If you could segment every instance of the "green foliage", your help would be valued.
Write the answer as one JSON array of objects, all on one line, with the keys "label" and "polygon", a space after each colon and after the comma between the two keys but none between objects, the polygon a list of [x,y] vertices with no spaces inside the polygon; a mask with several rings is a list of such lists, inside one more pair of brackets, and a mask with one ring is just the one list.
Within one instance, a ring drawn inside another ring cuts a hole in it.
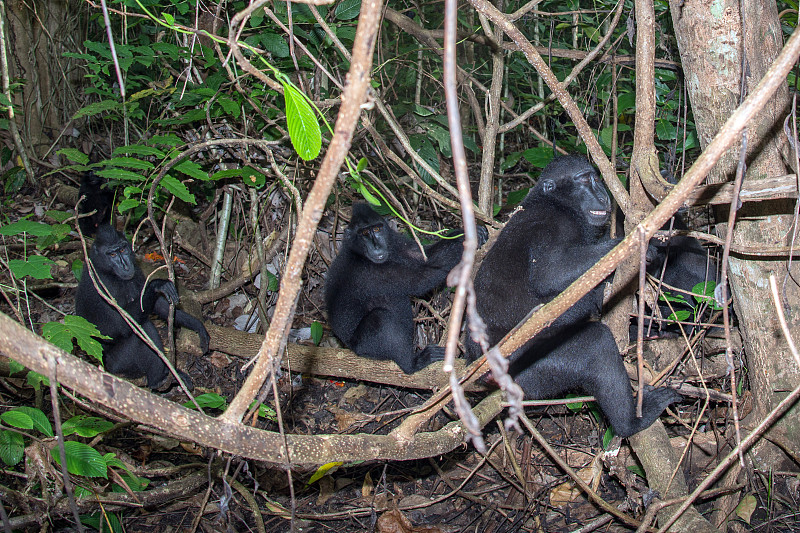
[{"label": "green foliage", "polygon": [[6,465],[13,466],[17,464],[22,460],[24,453],[24,440],[21,434],[6,430],[0,429],[0,458]]},{"label": "green foliage", "polygon": [[318,347],[322,339],[323,333],[323,329],[322,324],[317,321],[313,321],[310,328],[311,332],[311,338],[313,342]]},{"label": "green foliage", "polygon": [[63,423],[62,430],[65,437],[74,434],[86,438],[92,438],[113,428],[114,424],[107,420],[97,417],[85,415],[76,415]]},{"label": "green foliage", "polygon": [[307,97],[293,86],[284,82],[283,86],[288,128],[293,146],[301,158],[307,161],[314,159],[319,155],[321,148],[321,131],[313,111],[306,99]]},{"label": "green foliage", "polygon": [[48,279],[52,279],[51,268],[55,263],[46,257],[36,255],[32,255],[25,259],[11,259],[7,262],[10,270],[14,276],[21,279],[27,276],[39,280]]},{"label": "green foliage", "polygon": [[684,309],[679,309],[672,312],[667,318],[667,320],[684,322],[691,318],[694,322],[699,322],[703,313],[707,308],[716,311],[723,309],[715,299],[715,292],[717,285],[715,281],[706,281],[696,284],[692,289],[691,299],[681,293],[671,293],[668,291],[663,291],[659,298],[661,301],[680,304],[691,308],[691,311]]},{"label": "green foliage", "polygon": [[[205,393],[193,398],[201,409],[215,409],[223,411],[227,408],[228,404],[226,399],[217,393]],[[278,420],[275,411],[270,407],[262,404],[258,404],[258,416],[274,421]],[[183,406],[192,409],[197,409],[191,400],[184,403]],[[250,405],[250,409],[254,408],[257,402],[253,401]]]},{"label": "green foliage", "polygon": [[103,347],[94,337],[102,339],[110,339],[110,337],[101,334],[94,324],[90,323],[84,317],[69,315],[65,315],[63,323],[55,322],[51,322],[44,325],[42,333],[43,337],[51,342],[66,352],[71,353],[73,349],[73,339],[76,340],[81,349],[91,356],[95,357],[98,361],[102,362]]},{"label": "green foliage", "polygon": [[[104,457],[95,449],[83,443],[75,441],[68,441],[64,443],[67,469],[70,474],[88,477],[96,477],[107,478],[107,474],[108,466]],[[59,449],[57,446],[51,449],[51,455],[54,461],[60,466],[61,462]]]},{"label": "green foliage", "polygon": [[0,452],[0,458],[7,466],[14,466],[22,460],[24,453],[24,439],[22,434],[8,429],[3,429],[2,425],[24,431],[37,431],[47,437],[54,436],[52,426],[47,418],[41,410],[25,406],[19,406],[0,414]]}]

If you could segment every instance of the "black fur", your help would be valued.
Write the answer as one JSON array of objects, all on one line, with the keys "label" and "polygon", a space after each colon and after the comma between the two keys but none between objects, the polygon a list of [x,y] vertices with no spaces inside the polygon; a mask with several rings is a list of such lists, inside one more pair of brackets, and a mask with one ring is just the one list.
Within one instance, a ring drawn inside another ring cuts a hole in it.
[{"label": "black fur", "polygon": [[[565,156],[556,159],[544,169],[538,182],[522,203],[522,209],[511,218],[482,263],[475,280],[478,311],[486,323],[491,344],[495,344],[537,305],[549,302],[616,245],[621,240],[608,237],[611,203],[602,181],[584,156]],[[603,294],[602,285],[592,290],[547,328],[511,356],[511,374],[530,400],[558,396],[575,389],[581,389],[594,396],[617,434],[626,437],[648,427],[667,406],[681,398],[675,390],[664,388],[645,391],[642,419],[636,418],[629,380],[611,332],[603,323],[590,321],[601,313]],[[481,354],[479,347],[468,337],[467,344],[468,355],[474,359]]]},{"label": "black fur", "polygon": [[[392,229],[382,217],[366,204],[360,203],[353,206],[353,215],[344,235],[340,251],[328,271],[325,290],[325,300],[332,329],[338,338],[360,356],[376,359],[392,359],[405,373],[413,373],[442,358],[445,352],[442,347],[430,345],[418,352],[414,347],[414,326],[410,297],[424,295],[444,285],[448,273],[460,260],[463,247],[463,238],[441,240],[425,248],[426,262],[415,243]],[[486,239],[486,229],[480,228],[481,245]]]},{"label": "black fur", "polygon": [[79,219],[79,223],[82,233],[86,236],[90,236],[94,235],[100,225],[110,223],[111,219],[113,204],[113,193],[105,187],[106,180],[92,172],[87,172],[82,176],[79,191],[79,198],[84,197],[79,206],[79,214],[85,214],[94,211],[93,214]]},{"label": "black fur", "polygon": [[[119,305],[128,312],[135,321],[139,323],[158,347],[164,350],[158,332],[148,317],[154,313],[166,318],[169,310],[169,302],[178,303],[178,294],[175,286],[170,280],[156,279],[149,282],[140,301],[140,296],[145,283],[145,276],[137,265],[130,245],[124,236],[108,225],[100,225],[90,253],[90,259],[101,280]],[[118,312],[99,295],[89,275],[87,265],[83,270],[76,297],[76,313],[96,325],[102,334],[109,336],[112,340],[104,341],[104,365],[108,371],[129,378],[146,377],[148,386],[152,388],[161,388],[170,378],[169,370],[159,356],[136,335]],[[202,351],[208,351],[209,336],[202,322],[181,310],[175,309],[175,324],[189,328],[199,333]],[[181,371],[181,376],[189,387],[192,381]]]}]

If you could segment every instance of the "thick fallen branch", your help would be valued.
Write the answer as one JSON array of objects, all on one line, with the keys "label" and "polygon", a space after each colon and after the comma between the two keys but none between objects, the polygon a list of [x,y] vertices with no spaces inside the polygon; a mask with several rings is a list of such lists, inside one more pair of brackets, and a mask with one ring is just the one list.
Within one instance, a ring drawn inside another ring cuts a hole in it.
[{"label": "thick fallen branch", "polygon": [[[348,349],[299,345],[288,343],[287,354],[282,358],[281,367],[294,372],[322,376],[356,380],[422,390],[432,390],[440,388],[447,384],[447,377],[441,372],[442,362],[435,363],[414,374],[405,374],[392,360],[378,360],[360,357]],[[264,338],[262,334],[248,333],[207,323],[205,325],[211,338],[210,348],[227,354],[249,359],[258,353]],[[465,367],[464,360],[456,360],[455,369],[461,373]],[[484,388],[479,386],[473,386],[468,390],[475,390]]]},{"label": "thick fallen branch", "polygon": [[[23,327],[5,314],[0,313],[0,352],[30,369],[45,375],[50,375],[50,361],[55,360],[56,378],[60,384],[80,392],[91,401],[109,408],[134,421],[161,429],[177,437],[239,456],[280,464],[323,464],[335,461],[349,462],[375,460],[409,460],[431,457],[447,453],[463,444],[466,433],[460,422],[451,422],[436,432],[421,432],[405,440],[391,435],[354,434],[350,435],[287,435],[285,440],[280,434],[200,414],[114,376],[63,351]],[[501,394],[496,390],[473,408],[482,428],[502,410]]]}]

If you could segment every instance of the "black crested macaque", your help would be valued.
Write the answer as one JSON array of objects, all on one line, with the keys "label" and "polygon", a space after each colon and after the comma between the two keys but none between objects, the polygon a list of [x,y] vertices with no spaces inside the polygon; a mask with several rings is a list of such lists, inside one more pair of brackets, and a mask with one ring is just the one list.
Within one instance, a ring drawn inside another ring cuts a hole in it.
[{"label": "black crested macaque", "polygon": [[110,224],[113,205],[113,192],[106,188],[106,180],[90,170],[82,175],[79,191],[79,198],[84,197],[79,206],[79,214],[85,214],[94,211],[93,214],[79,219],[79,223],[81,231],[85,236],[91,236],[95,234],[99,226],[105,224]]},{"label": "black crested macaque", "polygon": [[[332,329],[336,336],[359,356],[382,360],[393,359],[405,373],[413,373],[444,357],[444,347],[430,345],[419,351],[415,350],[413,314],[410,300],[412,296],[422,296],[444,285],[448,273],[460,260],[463,247],[463,237],[442,240],[425,247],[426,261],[415,243],[391,228],[386,221],[366,203],[353,204],[353,213],[350,223],[346,229],[339,253],[328,270],[325,288],[325,300]],[[487,240],[486,228],[480,228],[479,235],[480,245]],[[459,229],[450,234],[462,233]]]},{"label": "black crested macaque", "polygon": [[[163,346],[156,328],[148,317],[154,313],[166,318],[169,310],[169,302],[178,303],[178,294],[175,286],[170,280],[158,279],[151,280],[142,294],[145,284],[145,278],[140,268],[136,265],[130,243],[110,225],[100,225],[89,256],[100,279],[119,305],[129,313],[134,320],[142,326],[156,346],[163,350]],[[76,313],[96,325],[99,331],[112,339],[104,341],[104,365],[109,372],[133,379],[146,376],[148,386],[153,389],[160,389],[168,383],[171,376],[169,370],[160,357],[137,336],[119,313],[101,297],[93,283],[85,264],[76,297]],[[210,338],[202,322],[181,310],[175,309],[175,324],[198,332],[203,352],[207,352]],[[192,387],[191,379],[185,373],[178,371],[186,385]]]},{"label": "black crested macaque", "polygon": [[[610,199],[602,181],[588,160],[582,156],[572,155],[557,158],[544,169],[536,185],[522,202],[522,209],[513,215],[484,259],[476,276],[475,285],[478,312],[487,325],[490,344],[495,344],[536,306],[548,302],[565,289],[621,240],[610,238],[608,231],[611,209]],[[668,405],[681,399],[677,391],[667,388],[651,388],[645,391],[642,417],[637,419],[630,383],[611,331],[605,324],[591,320],[600,315],[603,297],[602,286],[598,286],[582,298],[552,324],[511,356],[510,372],[529,399],[544,399],[580,389],[594,396],[617,434],[625,438],[650,426]],[[467,354],[474,359],[480,356],[480,347],[467,336]]]}]

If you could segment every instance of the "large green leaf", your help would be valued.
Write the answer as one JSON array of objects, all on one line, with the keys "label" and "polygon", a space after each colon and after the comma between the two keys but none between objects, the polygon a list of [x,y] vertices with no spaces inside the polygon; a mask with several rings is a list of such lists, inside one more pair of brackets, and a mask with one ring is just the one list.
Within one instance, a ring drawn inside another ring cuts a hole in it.
[{"label": "large green leaf", "polygon": [[0,429],[0,458],[7,466],[14,466],[22,460],[24,452],[24,442],[22,434]]},{"label": "large green leaf", "polygon": [[86,116],[92,116],[106,111],[117,110],[122,110],[122,103],[112,100],[103,100],[103,101],[92,103],[80,109],[74,114],[73,119],[77,119]]},{"label": "large green leaf", "polygon": [[132,168],[140,170],[150,170],[154,168],[153,163],[139,159],[130,157],[113,157],[115,158],[109,159],[104,162],[107,166],[116,167]]},{"label": "large green leaf", "polygon": [[101,433],[108,431],[115,426],[113,423],[102,418],[83,415],[77,415],[64,422],[62,427],[63,433],[66,436],[74,433],[85,438],[92,438]]},{"label": "large green leaf", "polygon": [[64,316],[64,323],[54,322],[47,323],[43,327],[42,333],[45,338],[63,350],[68,352],[72,352],[73,346],[73,339],[77,340],[79,346],[88,354],[102,361],[103,347],[94,337],[106,339],[111,338],[101,334],[94,324],[82,317],[70,315]]},{"label": "large green leaf", "polygon": [[[151,156],[158,158],[162,158],[166,155],[161,150],[152,146],[142,145],[128,145],[117,148],[112,152],[114,156],[128,155]],[[153,142],[157,139],[153,138]]]},{"label": "large green leaf", "polygon": [[196,204],[195,196],[189,192],[186,186],[175,178],[169,175],[166,175],[159,184],[182,201],[192,204]]},{"label": "large green leaf", "polygon": [[[98,477],[107,478],[107,465],[102,455],[93,448],[85,444],[74,441],[68,441],[64,443],[67,467],[69,474],[91,477]],[[56,462],[61,466],[59,447],[57,446],[51,450],[51,454]]]},{"label": "large green leaf", "polygon": [[350,20],[357,17],[360,14],[361,0],[342,0],[336,7],[334,13],[336,18],[340,20]]},{"label": "large green leaf", "polygon": [[51,268],[55,263],[51,260],[42,256],[34,255],[25,260],[14,259],[8,260],[8,265],[13,274],[19,278],[26,276],[41,280],[46,279],[52,279]]},{"label": "large green leaf", "polygon": [[32,427],[46,436],[51,437],[54,435],[51,423],[45,414],[41,410],[27,406],[21,406],[13,409],[12,412],[17,412],[24,413],[32,421],[33,425]]},{"label": "large green leaf", "polygon": [[287,125],[292,143],[299,156],[306,161],[312,160],[319,155],[321,148],[321,131],[313,110],[306,100],[303,94],[289,84],[283,84],[286,109]]},{"label": "large green leaf", "polygon": [[42,223],[29,220],[21,220],[16,222],[0,227],[0,235],[9,236],[19,235],[25,233],[35,236],[40,237],[52,234],[52,229],[49,225]]},{"label": "large green leaf", "polygon": [[57,154],[62,155],[71,161],[84,165],[89,164],[89,157],[78,149],[70,148],[64,148],[57,151]]}]

